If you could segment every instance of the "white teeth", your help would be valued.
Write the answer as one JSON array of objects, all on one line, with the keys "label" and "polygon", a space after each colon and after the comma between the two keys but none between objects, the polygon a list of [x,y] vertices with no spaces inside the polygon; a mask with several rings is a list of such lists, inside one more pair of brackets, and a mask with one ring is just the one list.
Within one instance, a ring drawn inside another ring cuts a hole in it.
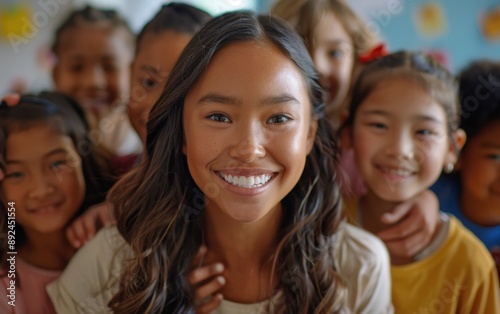
[{"label": "white teeth", "polygon": [[272,177],[271,175],[265,174],[257,176],[251,176],[247,177],[243,176],[237,176],[227,175],[223,173],[220,173],[220,176],[227,182],[233,185],[246,188],[252,188],[261,186],[268,182]]},{"label": "white teeth", "polygon": [[411,175],[411,172],[407,170],[403,169],[388,169],[387,171],[394,174],[401,176],[407,176]]}]

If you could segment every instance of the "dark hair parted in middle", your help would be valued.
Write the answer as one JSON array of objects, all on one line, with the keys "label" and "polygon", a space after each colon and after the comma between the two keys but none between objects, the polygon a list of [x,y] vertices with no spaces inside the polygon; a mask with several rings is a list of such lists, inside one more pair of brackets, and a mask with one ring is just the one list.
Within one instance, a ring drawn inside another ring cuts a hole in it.
[{"label": "dark hair parted in middle", "polygon": [[297,184],[281,202],[286,210],[277,239],[277,248],[272,254],[274,274],[279,280],[278,288],[282,293],[277,313],[334,313],[344,305],[344,286],[336,269],[333,249],[336,239],[334,235],[342,229],[341,198],[337,180],[338,148],[333,129],[323,114],[322,92],[311,60],[301,39],[290,26],[278,18],[267,16],[258,16],[249,12],[231,12],[209,21],[188,44],[170,75],[161,95],[150,113],[146,145],[147,156],[139,168],[122,179],[111,191],[110,198],[119,212],[118,228],[135,253],[135,257],[124,271],[119,291],[110,303],[112,310],[121,313],[188,313],[195,308],[194,297],[186,277],[193,259],[202,242],[204,196],[194,182],[188,168],[186,157],[182,151],[184,141],[183,110],[185,98],[204,73],[218,51],[232,45],[247,42],[263,42],[272,44],[294,63],[303,76],[310,100],[313,118],[319,122],[312,152],[307,156],[305,167]]},{"label": "dark hair parted in middle", "polygon": [[352,125],[358,108],[362,103],[379,83],[385,80],[396,79],[405,79],[412,80],[420,84],[443,108],[446,114],[447,118],[449,132],[457,130],[459,126],[460,118],[460,113],[457,96],[458,85],[453,75],[444,67],[431,57],[421,52],[399,51],[375,60],[368,64],[365,69],[361,72],[353,90],[353,96],[349,108],[349,118],[344,125]]},{"label": "dark hair parted in middle", "polygon": [[172,2],[163,6],[153,18],[145,25],[136,38],[136,55],[138,51],[142,40],[145,35],[150,33],[157,34],[166,31],[173,31],[177,33],[195,34],[211,17],[207,12],[187,4],[183,3]]},{"label": "dark hair parted in middle", "polygon": [[97,25],[114,29],[123,29],[132,47],[134,35],[127,22],[117,11],[110,9],[102,9],[87,5],[83,8],[72,11],[71,13],[55,31],[55,37],[52,46],[52,52],[56,55],[60,55],[60,49],[63,41],[63,34],[67,32],[68,30],[80,27],[83,25]]}]

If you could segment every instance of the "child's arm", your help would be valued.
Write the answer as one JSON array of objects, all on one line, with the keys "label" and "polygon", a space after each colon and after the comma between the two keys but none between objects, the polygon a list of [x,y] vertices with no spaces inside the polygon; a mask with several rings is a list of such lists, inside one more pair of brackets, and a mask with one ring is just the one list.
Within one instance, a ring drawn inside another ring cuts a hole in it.
[{"label": "child's arm", "polygon": [[107,227],[116,222],[114,215],[114,205],[108,202],[104,202],[91,207],[87,210],[70,225],[66,230],[66,235],[69,241],[75,248],[79,248],[95,236],[96,232],[98,231],[103,227]]},{"label": "child's arm", "polygon": [[439,222],[440,217],[439,212],[439,202],[435,194],[431,190],[426,190],[408,201],[397,206],[392,213],[387,213],[382,216],[383,222],[387,224],[395,224],[395,225],[376,234],[385,244],[391,256],[391,257],[408,258],[412,257],[426,247],[432,239],[432,237]]},{"label": "child's arm", "polygon": [[[222,294],[216,292],[221,289],[225,282],[225,278],[221,276],[224,269],[223,265],[219,263],[203,266],[199,266],[202,262],[203,258],[207,251],[206,246],[201,246],[198,252],[193,263],[194,268],[188,275],[188,280],[191,285],[197,306],[196,311],[197,314],[203,314],[210,313],[219,307],[223,298]],[[205,282],[204,285],[200,283]]]}]

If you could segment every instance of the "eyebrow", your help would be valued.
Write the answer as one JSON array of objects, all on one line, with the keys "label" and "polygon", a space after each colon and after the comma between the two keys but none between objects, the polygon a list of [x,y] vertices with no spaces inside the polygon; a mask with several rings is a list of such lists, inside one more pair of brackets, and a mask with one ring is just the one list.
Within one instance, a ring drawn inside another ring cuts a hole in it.
[{"label": "eyebrow", "polygon": [[[53,150],[44,155],[42,158],[46,158],[51,156],[54,155],[63,153],[66,154],[69,152],[66,149],[62,148],[57,148]],[[9,164],[20,164],[24,163],[22,161],[14,160],[6,160],[6,163]]]},{"label": "eyebrow", "polygon": [[[388,117],[393,117],[391,116],[393,115],[386,111],[377,109],[373,109],[371,110],[367,110],[361,113],[364,115],[380,115]],[[443,121],[435,118],[435,117],[428,115],[417,115],[416,117],[415,115],[415,120],[422,120],[437,123],[443,123]]]},{"label": "eyebrow", "polygon": [[[209,93],[201,98],[198,102],[198,104],[218,103],[220,104],[236,106],[241,106],[242,101],[234,97],[217,94],[213,93]],[[263,99],[259,103],[260,106],[269,106],[285,104],[289,103],[295,105],[301,105],[300,101],[291,95],[286,93],[280,95],[274,96],[270,96]]]},{"label": "eyebrow", "polygon": [[346,45],[352,48],[353,46],[353,44],[349,42],[349,41],[345,39],[339,39],[341,38],[337,39],[329,39],[324,42],[330,45]]},{"label": "eyebrow", "polygon": [[[104,55],[106,56],[102,56],[99,60],[106,62],[110,62],[114,63],[118,60],[117,59],[115,56],[111,55]],[[77,61],[79,62],[86,59],[85,58],[85,57],[81,55],[77,54],[69,57],[69,60],[73,62]]]},{"label": "eyebrow", "polygon": [[481,147],[485,148],[500,149],[500,144],[491,142],[485,142],[481,144]]},{"label": "eyebrow", "polygon": [[148,72],[152,72],[156,74],[160,74],[160,72],[157,68],[147,65],[142,65],[140,69]]}]

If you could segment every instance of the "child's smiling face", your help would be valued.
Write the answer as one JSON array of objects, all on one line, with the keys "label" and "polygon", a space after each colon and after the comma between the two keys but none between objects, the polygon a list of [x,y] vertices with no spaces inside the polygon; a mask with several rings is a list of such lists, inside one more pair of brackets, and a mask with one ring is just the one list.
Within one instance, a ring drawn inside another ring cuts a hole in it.
[{"label": "child's smiling face", "polygon": [[354,64],[354,51],[352,39],[340,21],[333,12],[327,12],[322,18],[316,28],[314,40],[314,50],[312,53],[314,63],[320,75],[323,87],[324,88],[328,99],[326,99],[326,112],[337,112],[340,106],[349,93]]},{"label": "child's smiling face", "polygon": [[432,98],[419,83],[403,78],[391,78],[377,85],[373,90],[363,101],[356,112],[352,133],[352,142],[358,167],[365,180],[370,191],[383,200],[395,202],[405,201],[426,189],[436,181],[446,164],[454,161],[456,154],[448,135],[447,118],[443,107]]},{"label": "child's smiling face", "polygon": [[496,225],[500,224],[500,126],[500,120],[496,120],[485,127],[469,140],[460,157],[459,166],[461,181],[461,195],[460,197],[462,209],[471,220],[483,225]]},{"label": "child's smiling face", "polygon": [[116,105],[128,98],[129,80],[129,69],[133,51],[129,36],[124,29],[108,27],[87,25],[66,30],[61,36],[61,42],[58,49],[58,60],[53,72],[53,78],[57,90],[75,98],[91,113],[99,120],[109,111],[112,105]]},{"label": "child's smiling face", "polygon": [[172,31],[165,31],[158,34],[149,33],[145,35],[141,41],[137,55],[132,64],[131,85],[129,106],[129,118],[133,127],[139,135],[144,144],[146,140],[146,126],[149,116],[149,112],[160,94],[171,71],[185,46],[187,45],[192,36],[191,34],[179,33]]},{"label": "child's smiling face", "polygon": [[2,191],[7,202],[15,202],[16,214],[16,222],[29,234],[53,233],[63,230],[82,205],[85,195],[85,182],[81,164],[81,160],[72,141],[68,136],[57,133],[49,125],[37,125],[30,128],[12,133],[7,139],[6,146],[6,167],[5,178],[2,184]]},{"label": "child's smiling face", "polygon": [[260,219],[279,206],[281,201],[297,183],[304,169],[306,158],[314,143],[317,124],[312,118],[311,105],[305,80],[295,64],[269,42],[248,42],[228,46],[217,52],[205,72],[187,95],[184,103],[183,118],[185,133],[185,143],[183,150],[187,157],[189,170],[195,182],[209,200],[205,211],[217,216],[224,216],[240,222],[252,222]]}]

